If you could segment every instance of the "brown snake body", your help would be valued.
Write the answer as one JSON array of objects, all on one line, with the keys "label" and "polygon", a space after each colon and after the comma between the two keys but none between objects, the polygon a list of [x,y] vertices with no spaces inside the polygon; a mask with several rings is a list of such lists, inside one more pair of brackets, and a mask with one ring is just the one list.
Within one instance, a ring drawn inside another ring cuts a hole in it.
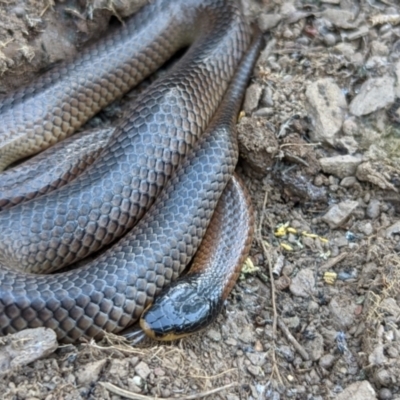
[{"label": "brown snake body", "polygon": [[[93,164],[69,184],[47,195],[15,206],[0,213],[0,263],[9,264],[0,268],[0,332],[4,334],[34,326],[46,326],[54,328],[60,340],[72,341],[82,336],[99,337],[106,331],[117,332],[138,319],[144,308],[164,286],[179,275],[199,246],[221,193],[232,175],[237,159],[236,139],[231,131],[244,89],[259,46],[253,45],[250,56],[244,60],[220,110],[198,144],[194,144],[209,122],[249,43],[250,31],[234,2],[218,0],[178,2],[159,0],[150,4],[135,17],[132,24],[144,36],[139,21],[143,21],[149,31],[149,19],[156,17],[162,34],[169,34],[171,28],[179,29],[177,37],[168,36],[169,54],[183,45],[192,44],[185,56],[169,74],[146,90],[128,118],[118,126],[107,146]],[[156,202],[135,229],[97,259],[75,271],[47,276],[38,276],[10,271],[8,266],[34,271],[53,270],[84,257],[128,231],[151,205],[157,196]],[[0,111],[9,112],[16,101],[17,107],[22,107],[16,99],[30,96],[18,95],[4,101]],[[159,197],[159,193],[187,152],[190,154]],[[77,99],[84,99],[83,113],[91,106],[90,114],[98,109],[78,91]],[[52,91],[51,78],[41,79],[47,94]],[[148,34],[157,48],[158,28]],[[14,145],[25,140],[10,140],[6,134],[3,143]],[[82,64],[93,53],[92,49],[82,56]],[[95,86],[86,85],[87,90],[96,93]],[[0,144],[7,154],[15,153]],[[27,143],[31,143],[32,135],[27,133]],[[112,46],[114,42],[108,38],[105,42]]]}]

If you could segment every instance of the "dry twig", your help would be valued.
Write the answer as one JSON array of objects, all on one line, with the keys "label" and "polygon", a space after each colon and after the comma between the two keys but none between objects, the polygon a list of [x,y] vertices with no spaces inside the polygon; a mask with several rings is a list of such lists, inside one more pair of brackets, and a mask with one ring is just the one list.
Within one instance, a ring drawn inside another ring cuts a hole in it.
[{"label": "dry twig", "polygon": [[282,319],[278,318],[278,325],[281,330],[290,343],[291,343],[305,361],[309,361],[309,356],[305,349],[300,344],[290,332],[286,325],[285,324]]},{"label": "dry twig", "polygon": [[266,190],[261,212],[259,224],[256,235],[257,240],[262,248],[264,257],[268,260],[268,266],[270,278],[271,290],[271,298],[273,313],[273,322],[272,326],[273,330],[273,340],[272,363],[272,367],[271,378],[275,373],[279,382],[283,385],[283,381],[280,375],[276,359],[275,345],[275,341],[277,332],[277,323],[278,317],[276,305],[275,287],[274,283],[273,272],[273,266],[266,245],[262,239],[261,231],[264,218],[264,215],[268,198],[268,193]]}]

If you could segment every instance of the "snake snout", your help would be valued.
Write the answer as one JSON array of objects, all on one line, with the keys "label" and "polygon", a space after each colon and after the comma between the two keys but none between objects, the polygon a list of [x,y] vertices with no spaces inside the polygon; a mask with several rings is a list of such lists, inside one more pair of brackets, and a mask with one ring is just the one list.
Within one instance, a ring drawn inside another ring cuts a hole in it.
[{"label": "snake snout", "polygon": [[175,282],[161,293],[157,298],[154,303],[147,308],[142,315],[140,322],[141,327],[145,333],[153,339],[166,341],[175,340],[203,329],[211,323],[218,314],[216,311],[217,304],[209,296],[205,296],[198,287],[193,276],[189,276]]}]

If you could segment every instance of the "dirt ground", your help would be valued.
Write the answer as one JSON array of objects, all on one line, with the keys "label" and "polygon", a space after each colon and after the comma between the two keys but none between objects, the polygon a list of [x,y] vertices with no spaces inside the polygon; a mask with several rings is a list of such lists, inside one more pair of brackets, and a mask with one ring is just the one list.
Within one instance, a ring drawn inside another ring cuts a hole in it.
[{"label": "dirt ground", "polygon": [[[241,399],[400,399],[400,195],[400,7],[396,0],[243,0],[245,12],[266,34],[266,45],[260,56],[247,92],[238,128],[241,151],[239,170],[251,192],[257,215],[257,227],[249,262],[217,321],[205,332],[173,343],[159,344],[149,341],[136,348],[128,346],[117,338],[109,337],[102,342],[60,346],[47,357],[9,372],[0,378],[0,398],[13,400],[199,398],[236,400]],[[6,93],[63,59],[70,57],[83,45],[102,36],[112,14],[114,22],[135,10],[129,2],[100,0],[61,0],[55,4],[50,0],[0,0],[0,93]],[[117,102],[95,118],[95,122],[116,119],[123,111],[123,102]]]}]

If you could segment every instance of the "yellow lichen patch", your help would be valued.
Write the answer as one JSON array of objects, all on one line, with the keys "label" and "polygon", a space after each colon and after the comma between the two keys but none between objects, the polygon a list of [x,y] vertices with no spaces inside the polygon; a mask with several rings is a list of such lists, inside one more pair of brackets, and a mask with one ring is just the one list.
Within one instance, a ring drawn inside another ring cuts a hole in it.
[{"label": "yellow lichen patch", "polygon": [[293,247],[290,245],[286,243],[281,243],[280,245],[284,250],[289,251],[293,251]]},{"label": "yellow lichen patch", "polygon": [[326,283],[330,285],[336,284],[335,283],[337,279],[337,273],[328,271],[327,273],[326,271],[323,277],[323,278],[325,282]]}]

